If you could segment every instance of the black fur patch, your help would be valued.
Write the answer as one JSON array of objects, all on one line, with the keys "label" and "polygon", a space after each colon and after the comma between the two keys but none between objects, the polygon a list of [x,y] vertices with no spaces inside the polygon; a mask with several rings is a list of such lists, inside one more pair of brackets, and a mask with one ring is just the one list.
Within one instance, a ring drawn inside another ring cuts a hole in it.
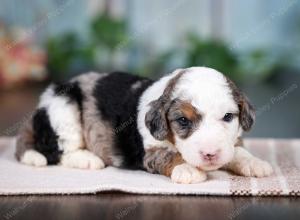
[{"label": "black fur patch", "polygon": [[[98,80],[93,94],[97,101],[97,107],[100,113],[102,119],[108,121],[114,129],[114,147],[120,152],[123,157],[123,167],[134,169],[141,169],[143,165],[144,150],[142,138],[137,128],[137,110],[139,99],[143,92],[153,83],[151,80],[125,73],[119,72],[114,72],[104,78]],[[136,87],[133,86],[136,82],[140,85]]]},{"label": "black fur patch", "polygon": [[60,157],[62,153],[63,152],[59,150],[57,139],[58,141],[58,137],[57,135],[51,126],[50,123],[48,114],[45,108],[41,108],[36,111],[33,117],[33,121],[34,141],[34,148],[39,152],[44,155],[47,159],[48,164],[56,164],[60,161]]},{"label": "black fur patch", "polygon": [[73,102],[77,103],[81,112],[82,112],[82,102],[84,97],[81,89],[78,83],[79,82],[65,82],[67,83],[57,84],[55,85],[54,90],[55,94],[58,96],[64,96],[69,98],[71,102]]}]

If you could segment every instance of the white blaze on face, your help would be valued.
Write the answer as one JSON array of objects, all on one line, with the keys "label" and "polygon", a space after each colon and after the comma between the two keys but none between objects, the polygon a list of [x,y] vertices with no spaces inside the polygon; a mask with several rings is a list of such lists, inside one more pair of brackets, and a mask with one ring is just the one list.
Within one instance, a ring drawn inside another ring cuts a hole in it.
[{"label": "white blaze on face", "polygon": [[[220,73],[212,69],[200,67],[188,68],[189,73],[183,75],[176,86],[173,94],[173,98],[178,98],[183,100],[190,101],[191,105],[200,113],[201,119],[198,126],[189,137],[183,139],[174,133],[176,147],[186,161],[192,165],[196,166],[205,170],[210,170],[217,169],[229,162],[233,156],[235,142],[239,134],[239,127],[238,117],[236,117],[230,122],[226,122],[222,120],[226,113],[238,113],[239,109],[233,98],[225,77]],[[217,154],[217,158],[213,161],[208,161],[203,158],[202,154]]]}]

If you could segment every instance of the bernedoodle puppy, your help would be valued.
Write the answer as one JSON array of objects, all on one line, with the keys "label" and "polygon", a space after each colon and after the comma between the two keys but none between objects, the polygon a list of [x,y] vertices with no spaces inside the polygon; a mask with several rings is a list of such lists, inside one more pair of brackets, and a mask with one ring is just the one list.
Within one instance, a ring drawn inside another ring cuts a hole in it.
[{"label": "bernedoodle puppy", "polygon": [[272,167],[266,162],[255,157],[242,147],[241,132],[250,130],[254,122],[255,117],[253,108],[246,97],[235,85],[232,81],[216,70],[203,67],[193,67],[185,69],[178,69],[156,81],[120,72],[116,72],[108,74],[90,73],[84,74],[74,78],[67,83],[50,85],[42,95],[38,106],[31,119],[20,132],[17,139],[16,157],[22,163],[38,167],[48,165],[57,164],[67,167],[85,169],[101,169],[107,166],[112,166],[131,169],[142,169],[151,173],[160,174],[170,177],[176,183],[198,183],[206,180],[206,171],[215,170],[221,168],[243,176],[261,177],[268,176],[272,173]]}]

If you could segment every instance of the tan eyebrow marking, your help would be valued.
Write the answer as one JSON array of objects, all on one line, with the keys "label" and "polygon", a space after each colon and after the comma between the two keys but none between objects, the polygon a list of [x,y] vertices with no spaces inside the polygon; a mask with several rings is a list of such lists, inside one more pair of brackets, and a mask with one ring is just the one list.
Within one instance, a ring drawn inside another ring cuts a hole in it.
[{"label": "tan eyebrow marking", "polygon": [[192,121],[196,121],[200,118],[200,114],[198,113],[197,109],[196,109],[192,106],[193,105],[187,102],[183,102],[180,107],[181,112],[190,120]]},{"label": "tan eyebrow marking", "polygon": [[[184,139],[190,136],[199,126],[199,124],[201,120],[201,115],[197,109],[188,101],[178,100],[180,99],[175,99],[172,104],[168,113],[168,119],[170,123],[169,125],[174,134],[177,134],[180,138]],[[189,126],[183,129],[178,123],[176,120],[181,117],[185,117],[191,122]]]}]

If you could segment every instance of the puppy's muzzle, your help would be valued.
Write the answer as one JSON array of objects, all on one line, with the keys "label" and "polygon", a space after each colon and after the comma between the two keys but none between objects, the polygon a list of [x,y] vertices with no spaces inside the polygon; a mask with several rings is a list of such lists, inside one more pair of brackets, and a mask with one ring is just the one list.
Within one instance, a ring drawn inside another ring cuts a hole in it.
[{"label": "puppy's muzzle", "polygon": [[212,152],[200,151],[200,155],[203,161],[208,162],[217,162],[220,156],[220,150],[217,150]]}]

